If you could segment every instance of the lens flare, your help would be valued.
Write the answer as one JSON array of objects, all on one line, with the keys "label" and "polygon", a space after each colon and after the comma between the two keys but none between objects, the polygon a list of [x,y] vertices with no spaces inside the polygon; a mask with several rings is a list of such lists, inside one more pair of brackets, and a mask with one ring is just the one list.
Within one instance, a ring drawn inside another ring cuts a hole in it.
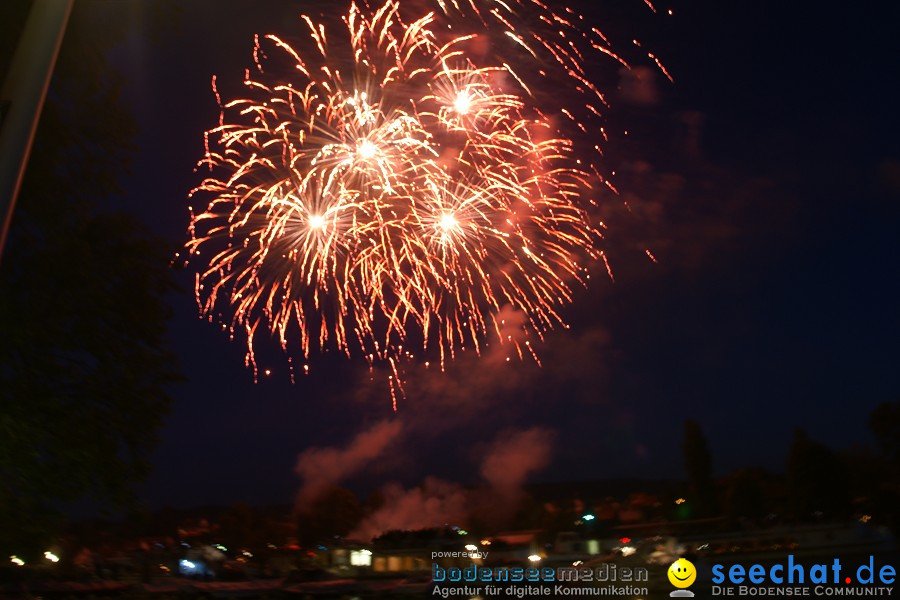
[{"label": "lens flare", "polygon": [[[568,8],[558,14],[536,0],[448,3],[438,0],[433,11],[419,17],[394,0],[379,6],[351,4],[340,27],[328,27],[302,15],[310,36],[293,46],[275,35],[257,37],[242,96],[223,101],[214,77],[212,86],[221,108],[219,124],[205,133],[206,153],[197,166],[208,174],[190,195],[203,200],[201,210],[191,209],[188,249],[197,269],[195,292],[202,315],[247,338],[247,364],[257,373],[256,338],[272,336],[291,357],[331,349],[389,365],[392,397],[402,392],[402,362],[419,357],[442,365],[463,349],[480,352],[490,343],[511,344],[520,357],[533,353],[533,339],[564,323],[559,310],[572,300],[572,287],[584,283],[589,263],[602,256],[599,230],[588,211],[604,181],[598,170],[604,96],[590,79],[584,62],[603,55],[624,64],[599,32]],[[500,314],[518,314],[515,333]]]}]

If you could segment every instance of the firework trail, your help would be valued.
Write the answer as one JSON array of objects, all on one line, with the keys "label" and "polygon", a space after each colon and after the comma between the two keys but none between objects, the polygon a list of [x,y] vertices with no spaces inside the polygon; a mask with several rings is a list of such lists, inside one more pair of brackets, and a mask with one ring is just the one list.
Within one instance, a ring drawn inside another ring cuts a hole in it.
[{"label": "firework trail", "polygon": [[[601,55],[623,63],[597,29],[584,29],[583,19],[569,9],[558,15],[536,0],[437,2],[433,10],[418,18],[393,1],[377,6],[351,4],[341,27],[329,29],[303,15],[310,36],[298,45],[269,34],[255,41],[254,68],[245,72],[245,96],[224,102],[212,80],[221,109],[219,124],[205,134],[207,152],[198,167],[209,174],[190,195],[203,198],[204,208],[191,211],[189,251],[198,268],[195,291],[202,314],[247,335],[247,364],[257,371],[254,343],[261,334],[275,337],[287,354],[333,349],[391,365],[391,397],[402,391],[401,360],[433,355],[441,366],[461,350],[481,351],[488,342],[508,343],[515,354],[534,356],[531,341],[562,322],[559,309],[571,300],[572,285],[584,282],[589,260],[603,256],[596,248],[600,234],[586,210],[603,179],[595,166],[600,155],[602,92],[589,80],[584,63]],[[519,335],[511,335],[499,316],[506,306],[523,315]],[[520,30],[522,12],[535,21]],[[552,85],[554,98],[536,97]]]}]

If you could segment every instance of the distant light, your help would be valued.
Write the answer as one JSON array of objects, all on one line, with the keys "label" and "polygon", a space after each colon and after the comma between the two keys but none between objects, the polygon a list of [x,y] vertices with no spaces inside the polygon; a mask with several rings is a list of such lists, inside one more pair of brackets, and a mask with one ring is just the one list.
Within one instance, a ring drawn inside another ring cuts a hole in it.
[{"label": "distant light", "polygon": [[636,553],[636,548],[632,546],[623,546],[621,549],[621,554],[626,557],[632,555]]},{"label": "distant light", "polygon": [[44,557],[48,560],[54,563],[56,563],[60,561],[59,557],[52,552],[48,551],[44,552]]},{"label": "distant light", "polygon": [[372,551],[363,549],[365,550],[352,550],[350,553],[350,564],[353,566],[371,566],[372,562]]},{"label": "distant light", "polygon": [[[227,552],[228,549],[224,546],[220,544],[215,544],[214,547],[219,550],[223,552]],[[267,370],[267,374],[269,374],[271,372]]]},{"label": "distant light", "polygon": [[468,533],[467,531],[463,529],[460,529],[456,532],[460,535],[468,535]]},{"label": "distant light", "polygon": [[491,545],[491,541],[488,539],[482,539],[480,542],[482,546],[487,546]]},{"label": "distant light", "polygon": [[591,521],[595,519],[595,515],[591,514],[586,514],[582,516],[582,519],[585,521]]},{"label": "distant light", "polygon": [[621,537],[619,541],[623,544],[628,544],[633,540],[629,537]]},{"label": "distant light", "polygon": [[528,556],[528,560],[532,562],[538,562],[540,561],[542,557],[536,554],[531,554],[533,555]]},{"label": "distant light", "polygon": [[24,566],[25,562],[20,558],[17,556],[14,555],[10,556],[10,562],[18,566]]},{"label": "distant light", "polygon": [[466,551],[475,552],[479,549],[478,548],[476,545],[472,544],[469,544],[465,546]]},{"label": "distant light", "polygon": [[583,561],[579,560],[578,560],[574,562],[573,561],[572,566],[579,566],[583,564]]},{"label": "distant light", "polygon": [[863,523],[867,523],[872,519],[871,515],[865,514],[859,518],[859,522]]},{"label": "distant light", "polygon": [[678,505],[684,504],[687,501],[683,498],[679,498],[675,500],[675,504]]}]

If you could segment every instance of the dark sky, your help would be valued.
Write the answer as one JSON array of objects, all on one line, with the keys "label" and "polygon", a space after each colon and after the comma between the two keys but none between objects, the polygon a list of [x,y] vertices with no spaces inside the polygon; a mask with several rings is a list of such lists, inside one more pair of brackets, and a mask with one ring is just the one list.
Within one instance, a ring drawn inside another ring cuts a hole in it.
[{"label": "dark sky", "polygon": [[[198,317],[189,272],[178,272],[186,293],[172,295],[171,341],[189,381],[173,390],[175,400],[144,496],[151,505],[290,501],[302,484],[294,470],[300,454],[312,448],[345,447],[362,431],[395,437],[344,471],[342,481],[367,490],[394,480],[410,486],[427,474],[464,483],[480,479],[485,453],[517,432],[540,431],[547,460],[537,459],[530,479],[682,478],[681,435],[685,418],[698,419],[708,436],[717,473],[752,464],[781,470],[794,426],[837,449],[870,441],[864,423],[874,405],[900,396],[898,283],[900,156],[898,145],[895,19],[887,2],[837,8],[800,2],[659,2],[660,13],[671,7],[675,16],[653,15],[640,0],[592,1],[588,16],[626,47],[633,36],[661,57],[675,78],[674,85],[640,60],[642,80],[630,93],[625,80],[606,82],[612,93],[608,171],[616,170],[621,197],[606,199],[615,284],[597,274],[565,315],[572,328],[551,334],[541,352],[544,368],[464,357],[444,375],[410,373],[410,393],[393,416],[386,388],[368,383],[365,364],[331,356],[313,356],[311,374],[290,385],[283,360],[275,351],[264,356],[274,375],[256,386],[243,364],[244,348]],[[114,51],[114,64],[128,75],[128,101],[140,126],[135,159],[121,204],[175,247],[186,240],[187,192],[200,180],[191,170],[202,154],[202,134],[218,117],[209,77],[237,84],[250,60],[253,33],[300,34],[299,13],[332,10],[342,2],[192,0],[165,17],[161,27],[146,1],[78,3],[79,26],[124,27],[126,42]],[[651,248],[659,264],[648,261],[643,248]]]}]

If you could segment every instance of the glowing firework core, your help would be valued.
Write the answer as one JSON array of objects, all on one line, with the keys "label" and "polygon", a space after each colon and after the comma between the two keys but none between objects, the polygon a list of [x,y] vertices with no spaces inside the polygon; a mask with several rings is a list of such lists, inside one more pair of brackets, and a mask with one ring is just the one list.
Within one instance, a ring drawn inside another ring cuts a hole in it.
[{"label": "glowing firework core", "polygon": [[377,152],[377,147],[373,143],[368,140],[362,140],[359,144],[357,152],[362,159],[366,160],[374,158]]},{"label": "glowing firework core", "polygon": [[459,224],[455,217],[450,214],[445,214],[441,216],[440,227],[446,232],[458,226]]},{"label": "glowing firework core", "polygon": [[471,108],[472,100],[466,91],[460,91],[456,98],[454,102],[454,109],[458,114],[463,115],[467,114]]},{"label": "glowing firework core", "polygon": [[320,215],[311,215],[308,221],[310,229],[319,229],[323,227],[325,222],[324,217]]}]

